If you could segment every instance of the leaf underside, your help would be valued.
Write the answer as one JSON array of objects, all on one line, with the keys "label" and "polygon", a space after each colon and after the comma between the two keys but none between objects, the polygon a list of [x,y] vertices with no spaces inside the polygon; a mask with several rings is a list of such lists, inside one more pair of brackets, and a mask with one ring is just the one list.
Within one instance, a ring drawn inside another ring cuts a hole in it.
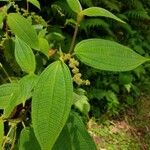
[{"label": "leaf underside", "polygon": [[81,12],[82,11],[82,7],[79,1],[80,0],[67,0],[67,2],[69,6],[72,10],[73,11],[77,13]]},{"label": "leaf underside", "polygon": [[24,71],[28,73],[34,73],[35,69],[36,69],[35,58],[34,54],[31,48],[23,41],[16,36],[15,45],[15,57],[17,62],[23,71]]},{"label": "leaf underside", "polygon": [[34,131],[37,138],[43,150],[47,150],[51,149],[59,135],[65,124],[69,114],[72,103],[73,95],[73,90],[71,77],[70,72],[67,66],[63,63],[59,61],[56,61],[48,66],[40,76],[39,80],[35,88],[32,101],[32,119]]},{"label": "leaf underside", "polygon": [[129,48],[115,42],[102,39],[87,39],[89,40],[84,40],[79,43],[75,46],[75,53],[80,60],[84,63],[88,65],[97,69],[105,70],[110,71],[128,71],[134,69],[146,61],[150,60],[149,59],[141,56]]}]

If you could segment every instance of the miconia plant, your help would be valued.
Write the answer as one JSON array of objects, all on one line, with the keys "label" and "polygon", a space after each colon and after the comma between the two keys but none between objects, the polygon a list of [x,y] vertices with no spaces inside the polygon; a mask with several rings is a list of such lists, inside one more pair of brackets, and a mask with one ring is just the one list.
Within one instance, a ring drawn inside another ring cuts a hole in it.
[{"label": "miconia plant", "polygon": [[[83,91],[79,91],[73,86],[73,82],[79,86],[82,85],[90,85],[90,81],[82,79],[82,74],[80,73],[79,62],[80,61],[91,67],[102,70],[113,71],[128,71],[134,69],[145,62],[150,60],[138,54],[131,49],[118,43],[107,40],[94,38],[81,41],[75,45],[77,34],[84,16],[91,17],[104,17],[118,21],[122,24],[126,23],[104,8],[92,7],[84,9],[78,0],[66,0],[67,4],[76,15],[75,29],[69,49],[65,50],[61,49],[61,41],[65,37],[57,32],[49,31],[43,18],[29,11],[29,5],[30,3],[39,9],[41,9],[40,4],[37,0],[27,0],[27,9],[20,9],[14,1],[7,1],[7,4],[0,9],[0,23],[6,30],[1,43],[2,47],[5,49],[4,44],[6,40],[11,39],[15,46],[13,52],[13,57],[20,68],[20,75],[13,78],[9,77],[2,63],[1,65],[10,82],[11,83],[5,83],[0,86],[0,107],[3,111],[0,120],[0,142],[2,149],[9,149],[30,150],[34,149],[45,150],[59,150],[63,149],[74,150],[96,150],[96,147],[77,112],[87,115],[90,109],[90,106],[88,100]],[[7,125],[4,134],[4,123],[7,122]]]}]

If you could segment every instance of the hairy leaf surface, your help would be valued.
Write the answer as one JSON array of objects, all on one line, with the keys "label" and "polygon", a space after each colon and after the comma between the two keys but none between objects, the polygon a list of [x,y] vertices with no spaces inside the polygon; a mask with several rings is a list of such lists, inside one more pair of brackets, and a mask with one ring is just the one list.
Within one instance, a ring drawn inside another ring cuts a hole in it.
[{"label": "hairy leaf surface", "polygon": [[67,0],[67,2],[69,6],[74,12],[78,13],[82,11],[82,7],[79,1],[80,0]]},{"label": "hairy leaf surface", "polygon": [[107,10],[103,8],[97,7],[89,7],[91,8],[84,9],[81,13],[87,16],[94,17],[106,17],[114,19],[120,22],[124,22],[123,23],[125,22],[123,21],[119,18]]},{"label": "hairy leaf surface", "polygon": [[72,103],[73,95],[73,90],[71,77],[70,72],[67,66],[63,63],[59,61],[56,61],[48,66],[43,72],[40,76],[40,77],[34,91],[32,102],[32,119],[34,131],[37,138],[43,150],[47,150],[51,149],[63,128],[65,124],[69,114]]},{"label": "hairy leaf surface", "polygon": [[97,69],[112,71],[128,71],[134,69],[143,63],[147,61],[149,61],[149,59],[141,56],[129,48],[115,42],[102,39],[87,39],[89,40],[84,40],[77,44],[75,48],[75,53],[80,60],[84,63],[88,65]]},{"label": "hairy leaf surface", "polygon": [[28,45],[32,48],[36,49],[38,50],[39,48],[38,37],[36,32],[32,25],[29,22],[29,21],[22,16],[17,13],[10,13],[9,15],[8,13],[7,21],[8,25],[14,34],[20,38],[22,40]]},{"label": "hairy leaf surface", "polygon": [[16,36],[15,47],[15,57],[17,62],[23,71],[27,72],[28,73],[34,73],[36,66],[35,61],[35,57],[33,52],[31,48],[23,41],[17,37]]}]

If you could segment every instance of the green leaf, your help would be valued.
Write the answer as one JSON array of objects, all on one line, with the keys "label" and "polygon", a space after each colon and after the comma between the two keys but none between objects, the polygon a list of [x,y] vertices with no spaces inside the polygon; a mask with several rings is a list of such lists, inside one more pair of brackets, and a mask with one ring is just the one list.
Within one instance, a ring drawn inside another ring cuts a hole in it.
[{"label": "green leaf", "polygon": [[110,112],[109,111],[113,113],[111,114],[117,114],[117,112],[119,104],[118,98],[114,92],[110,90],[108,92],[107,90],[106,97],[106,98],[108,102],[108,110],[106,111]]},{"label": "green leaf", "polygon": [[88,95],[89,99],[95,99],[95,98],[99,100],[103,99],[105,97],[106,93],[106,91],[101,89],[95,88],[91,88],[89,94]]},{"label": "green leaf", "polygon": [[75,100],[74,106],[81,112],[85,114],[89,114],[88,113],[90,110],[90,105],[88,101],[88,98],[84,95],[79,95],[75,93],[74,93],[73,97],[74,95],[74,102]]},{"label": "green leaf", "polygon": [[20,97],[21,102],[25,103],[24,102],[28,99],[31,98],[33,90],[38,80],[38,76],[33,74],[29,75],[27,75],[22,78],[19,82],[19,83],[21,87],[21,91],[20,95],[21,99]]},{"label": "green leaf", "polygon": [[48,52],[50,47],[48,41],[44,38],[39,38],[39,48],[41,52],[47,56],[48,56]]},{"label": "green leaf", "polygon": [[52,32],[50,33],[46,36],[49,42],[50,41],[55,41],[59,42],[64,40],[66,38],[60,33],[56,32]]},{"label": "green leaf", "polygon": [[143,63],[150,60],[150,59],[143,57],[136,53],[132,50],[129,48],[115,42],[102,39],[87,39],[89,40],[84,40],[79,43],[75,46],[75,53],[80,60],[84,63],[88,65],[97,69],[112,71],[128,71],[134,69]]},{"label": "green leaf", "polygon": [[125,85],[126,84],[130,84],[132,82],[133,78],[132,74],[130,73],[120,73],[119,76],[119,83]]},{"label": "green leaf", "polygon": [[0,118],[0,150],[2,150],[2,146],[4,134],[4,125],[2,120]]},{"label": "green leaf", "polygon": [[35,58],[35,57],[32,50],[27,44],[17,37],[16,36],[15,47],[15,57],[17,62],[23,71],[24,71],[28,73],[34,73],[35,69],[36,69]]},{"label": "green leaf", "polygon": [[72,112],[69,118],[70,125],[69,126],[72,140],[72,144],[75,150],[96,150],[96,147],[93,141],[93,139],[92,139],[87,131],[87,129],[86,129],[84,124],[83,124],[82,120],[78,115],[77,113]]},{"label": "green leaf", "polygon": [[79,13],[82,11],[82,7],[79,1],[80,0],[66,0],[69,6],[74,12]]},{"label": "green leaf", "polygon": [[117,93],[121,92],[120,91],[120,88],[118,83],[112,83],[111,86],[112,90],[116,92]]},{"label": "green leaf", "polygon": [[6,83],[8,84],[4,84],[0,86],[0,109],[4,109],[4,117],[7,117],[5,118],[9,117],[12,112],[16,106],[20,104],[21,102],[22,104],[21,92],[21,88],[19,84],[17,83]]},{"label": "green leaf", "polygon": [[115,93],[111,91],[107,91],[106,95],[106,99],[110,102],[115,104],[119,104],[118,99]]},{"label": "green leaf", "polygon": [[40,146],[34,134],[33,128],[25,127],[27,128],[24,128],[21,132],[20,138],[19,141],[19,150],[41,150]]},{"label": "green leaf", "polygon": [[110,12],[107,10],[103,8],[97,7],[89,7],[91,8],[84,9],[81,13],[81,14],[92,17],[106,17],[114,19],[120,22],[125,23],[125,22],[121,20],[121,19],[114,15]]},{"label": "green leaf", "polygon": [[125,84],[124,86],[125,88],[128,92],[129,93],[130,93],[132,86],[131,84]]},{"label": "green leaf", "polygon": [[57,140],[52,149],[53,150],[72,150],[71,136],[70,135],[69,130],[67,126],[68,125],[65,125]]},{"label": "green leaf", "polygon": [[8,25],[14,34],[20,38],[22,40],[29,46],[34,49],[38,50],[39,48],[38,38],[37,34],[35,30],[28,20],[19,14],[17,13],[10,13],[9,15],[8,13],[7,21]]},{"label": "green leaf", "polygon": [[43,150],[48,150],[52,148],[57,139],[65,124],[69,114],[72,103],[73,97],[73,90],[72,81],[69,69],[68,68],[65,64],[59,61],[56,61],[48,66],[43,72],[40,76],[40,77],[34,91],[32,102],[32,119],[34,131],[37,138]]},{"label": "green leaf", "polygon": [[41,9],[40,6],[40,4],[38,0],[26,0],[38,8]]},{"label": "green leaf", "polygon": [[15,110],[16,106],[20,104],[21,103],[20,100],[20,89],[19,87],[19,91],[15,93],[13,93],[9,99],[9,101],[7,105],[4,110],[4,117],[7,118],[11,117],[14,110]]},{"label": "green leaf", "polygon": [[20,83],[10,83],[4,84],[0,86],[0,109],[4,109],[4,115],[5,117],[9,117],[10,115],[17,105],[18,105],[25,102],[25,100],[29,99],[32,95],[32,91],[34,87],[37,82],[38,78],[38,76],[34,75],[28,75],[24,77],[18,82]]},{"label": "green leaf", "polygon": [[4,84],[0,86],[0,109],[5,109],[9,103],[9,101],[13,94],[18,93],[19,93],[20,87],[18,83],[6,83],[8,84]]},{"label": "green leaf", "polygon": [[47,31],[44,27],[44,29],[41,29],[38,34],[38,38],[44,38],[46,35]]}]

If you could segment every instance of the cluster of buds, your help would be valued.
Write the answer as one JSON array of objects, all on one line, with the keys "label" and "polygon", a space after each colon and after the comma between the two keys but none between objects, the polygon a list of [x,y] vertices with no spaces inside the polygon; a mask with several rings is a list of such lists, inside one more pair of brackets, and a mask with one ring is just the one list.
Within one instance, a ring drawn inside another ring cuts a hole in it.
[{"label": "cluster of buds", "polygon": [[73,75],[73,80],[76,84],[80,86],[81,85],[90,85],[90,81],[88,80],[84,80],[81,78],[82,76],[81,72],[80,74],[78,67],[79,69],[79,62],[73,58],[71,54],[65,54],[61,56],[61,60],[66,61],[70,62],[69,63],[69,67],[71,68]]},{"label": "cluster of buds", "polygon": [[66,54],[65,53],[61,55],[60,60],[64,62],[70,60],[72,57],[70,53]]},{"label": "cluster of buds", "polygon": [[32,19],[35,23],[40,24],[44,26],[47,26],[47,24],[43,18],[35,13],[36,12],[31,12],[31,17]]},{"label": "cluster of buds", "polygon": [[27,10],[23,8],[21,8],[21,12],[22,10],[23,14],[21,14],[29,20],[32,21],[36,24],[41,24],[45,26],[47,26],[47,24],[42,17],[38,15],[34,12],[31,12],[31,13]]},{"label": "cluster of buds", "polygon": [[31,14],[32,18],[36,23],[40,23],[42,18],[41,17],[41,16],[36,15],[33,11]]},{"label": "cluster of buds", "polygon": [[17,12],[19,13],[20,9],[18,5],[16,4],[14,3],[16,2],[12,2],[12,5],[16,11]]},{"label": "cluster of buds", "polygon": [[27,10],[23,8],[21,8],[21,11],[24,13],[22,15],[25,17],[29,16],[29,14],[28,10]]}]

